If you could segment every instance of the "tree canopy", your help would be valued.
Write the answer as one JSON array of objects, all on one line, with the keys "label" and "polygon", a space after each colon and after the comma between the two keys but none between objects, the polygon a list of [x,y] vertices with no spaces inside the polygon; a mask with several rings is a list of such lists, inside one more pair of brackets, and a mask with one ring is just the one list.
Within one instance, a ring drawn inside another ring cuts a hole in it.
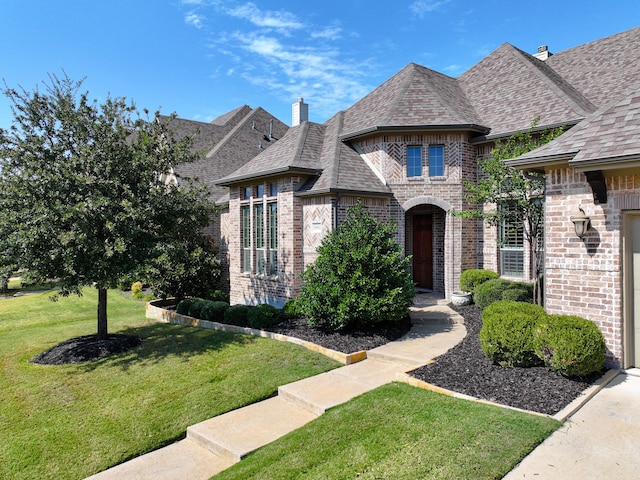
[{"label": "tree canopy", "polygon": [[121,277],[144,268],[157,253],[176,242],[192,242],[209,222],[214,207],[207,199],[204,187],[189,182],[167,183],[163,180],[177,165],[197,159],[189,138],[176,138],[171,129],[171,121],[161,121],[157,111],[151,118],[148,111],[139,112],[134,104],[123,98],[108,98],[101,104],[89,100],[88,93],[79,92],[83,82],[50,75],[42,91],[11,88],[6,85],[2,92],[11,100],[14,119],[9,130],[0,130],[0,252],[0,271],[18,267],[25,270],[31,280],[57,279],[62,285],[58,295],[79,294],[83,286],[94,285],[99,289],[98,336],[107,335],[106,289],[116,286]]}]

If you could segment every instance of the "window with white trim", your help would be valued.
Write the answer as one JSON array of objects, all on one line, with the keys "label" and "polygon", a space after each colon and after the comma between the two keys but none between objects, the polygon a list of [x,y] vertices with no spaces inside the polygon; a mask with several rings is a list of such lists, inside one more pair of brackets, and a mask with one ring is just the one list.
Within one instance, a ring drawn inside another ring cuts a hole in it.
[{"label": "window with white trim", "polygon": [[243,272],[264,275],[277,275],[278,226],[277,209],[277,203],[278,187],[276,182],[269,184],[259,184],[254,186],[241,188],[240,224],[241,232],[241,267]]},{"label": "window with white trim", "polygon": [[505,202],[499,207],[508,214],[503,217],[500,227],[499,233],[500,255],[500,274],[504,276],[513,277],[524,277],[524,235],[523,226],[521,222],[514,219],[514,216],[508,213],[514,212],[517,207],[513,202]]},{"label": "window with white trim", "polygon": [[439,177],[444,176],[444,146],[440,145],[433,145],[429,147],[429,176],[434,177]]}]

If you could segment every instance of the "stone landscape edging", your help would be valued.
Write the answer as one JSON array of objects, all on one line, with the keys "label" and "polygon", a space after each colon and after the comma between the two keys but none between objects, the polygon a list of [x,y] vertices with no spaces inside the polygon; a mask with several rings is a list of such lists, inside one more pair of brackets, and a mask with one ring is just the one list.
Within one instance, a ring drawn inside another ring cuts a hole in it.
[{"label": "stone landscape edging", "polygon": [[181,325],[210,329],[233,333],[243,334],[273,339],[278,341],[290,343],[298,345],[337,361],[344,365],[348,365],[356,363],[366,359],[367,357],[366,351],[360,351],[348,354],[329,349],[308,341],[286,335],[248,327],[243,327],[211,321],[199,319],[178,313],[174,311],[163,308],[170,305],[174,305],[175,301],[170,299],[166,300],[155,300],[146,303],[146,318],[154,319],[160,322]]}]

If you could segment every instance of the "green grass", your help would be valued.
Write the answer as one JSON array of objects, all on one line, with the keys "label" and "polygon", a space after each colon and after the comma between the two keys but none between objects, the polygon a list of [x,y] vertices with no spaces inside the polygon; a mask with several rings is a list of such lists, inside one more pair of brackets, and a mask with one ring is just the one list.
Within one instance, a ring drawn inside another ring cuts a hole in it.
[{"label": "green grass", "polygon": [[474,479],[498,479],[508,472],[530,451],[561,424],[553,419],[458,399],[397,383],[384,386],[330,410],[308,425],[258,450],[231,468],[214,477],[216,480],[241,479],[375,479]]},{"label": "green grass", "polygon": [[144,303],[123,297],[118,291],[109,291],[109,331],[139,335],[144,339],[141,346],[123,355],[78,365],[46,366],[33,364],[29,361],[40,352],[66,339],[95,333],[97,297],[96,289],[86,289],[83,297],[71,296],[52,303],[47,293],[0,300],[0,479],[80,479],[183,437],[188,426],[219,414],[268,397],[281,385],[334,368],[337,364],[324,357],[297,346],[260,338],[181,326],[150,323],[144,317]]}]

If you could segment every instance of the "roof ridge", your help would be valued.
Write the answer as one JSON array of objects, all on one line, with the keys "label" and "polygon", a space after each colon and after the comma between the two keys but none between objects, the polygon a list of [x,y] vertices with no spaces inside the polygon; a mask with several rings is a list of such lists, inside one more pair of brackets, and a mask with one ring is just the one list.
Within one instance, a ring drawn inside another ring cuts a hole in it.
[{"label": "roof ridge", "polygon": [[300,124],[301,133],[298,136],[295,153],[292,158],[292,164],[298,164],[301,157],[309,131],[310,127],[310,122],[306,121]]},{"label": "roof ridge", "polygon": [[214,148],[209,151],[205,156],[208,157],[212,156],[219,150],[229,141],[236,136],[238,132],[246,123],[250,118],[257,115],[261,111],[267,112],[260,107],[250,110],[244,117],[240,119],[232,129],[220,139],[220,141],[216,144]]},{"label": "roof ridge", "polygon": [[[586,117],[598,108],[588,100],[583,95],[552,68],[544,62],[538,59],[518,48],[509,44],[510,48],[509,50],[512,55],[517,55],[519,59],[532,67],[535,74],[547,84],[566,103],[570,105],[573,110],[583,113]],[[581,105],[572,95],[578,96],[587,105]]]},{"label": "roof ridge", "polygon": [[344,123],[344,112],[342,109],[337,115],[337,124],[335,128],[336,132],[334,146],[334,158],[336,159],[333,170],[332,174],[331,185],[339,185],[339,177],[341,157],[341,148],[343,143],[340,137]]},{"label": "roof ridge", "polygon": [[388,124],[390,120],[394,116],[396,109],[399,105],[402,100],[409,89],[414,78],[415,73],[418,65],[414,62],[411,62],[398,73],[399,74],[407,70],[411,67],[411,71],[403,81],[402,87],[400,88],[395,96],[394,100],[390,103],[386,113],[387,113],[384,123]]}]

